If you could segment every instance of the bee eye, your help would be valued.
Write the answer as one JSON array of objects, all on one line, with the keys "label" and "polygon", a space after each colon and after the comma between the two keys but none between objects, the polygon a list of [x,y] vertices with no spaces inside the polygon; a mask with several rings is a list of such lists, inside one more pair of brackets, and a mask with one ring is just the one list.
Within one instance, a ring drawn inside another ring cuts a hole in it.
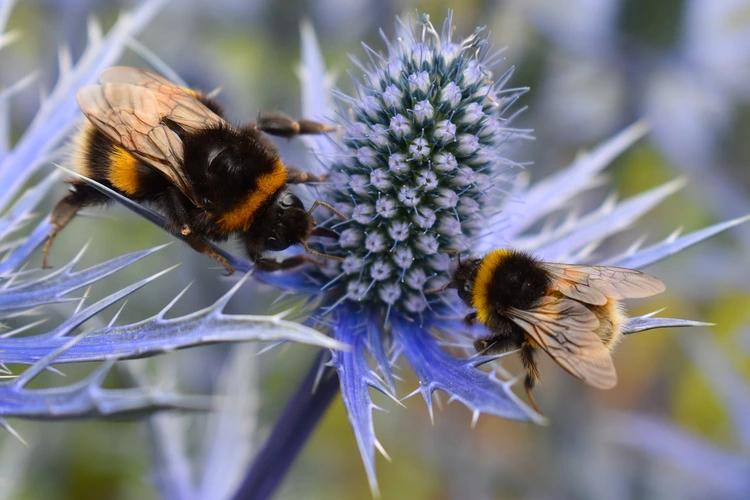
[{"label": "bee eye", "polygon": [[291,193],[287,193],[280,199],[280,205],[284,208],[288,208],[295,207],[301,209],[305,209],[298,197]]}]

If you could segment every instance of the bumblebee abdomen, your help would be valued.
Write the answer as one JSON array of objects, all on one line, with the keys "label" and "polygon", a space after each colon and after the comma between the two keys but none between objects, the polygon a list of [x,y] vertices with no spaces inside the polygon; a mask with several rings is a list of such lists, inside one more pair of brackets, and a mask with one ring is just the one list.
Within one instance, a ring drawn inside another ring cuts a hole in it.
[{"label": "bumblebee abdomen", "polygon": [[133,199],[152,199],[165,190],[168,184],[166,180],[153,169],[149,167],[120,145],[113,142],[91,124],[87,122],[81,129],[74,141],[74,150],[72,156],[73,167],[75,171],[106,185]]},{"label": "bumblebee abdomen", "polygon": [[621,329],[625,316],[622,305],[618,300],[610,299],[604,306],[586,305],[597,317],[599,321],[599,326],[596,331],[597,335],[601,338],[605,346],[612,351],[617,343],[621,338]]},{"label": "bumblebee abdomen", "polygon": [[113,146],[110,155],[110,163],[108,175],[109,182],[116,188],[126,194],[133,196],[137,194],[140,188],[142,181],[140,178],[137,166],[140,161],[123,148],[119,146]]}]

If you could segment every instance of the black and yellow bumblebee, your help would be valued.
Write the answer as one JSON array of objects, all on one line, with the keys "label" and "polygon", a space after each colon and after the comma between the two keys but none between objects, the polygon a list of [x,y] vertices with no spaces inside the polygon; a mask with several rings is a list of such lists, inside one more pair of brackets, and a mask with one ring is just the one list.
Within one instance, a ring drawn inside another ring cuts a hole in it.
[{"label": "black and yellow bumblebee", "polygon": [[475,348],[479,353],[493,354],[518,349],[522,363],[527,372],[525,386],[530,402],[537,409],[531,392],[540,377],[535,358],[536,349],[542,348],[566,371],[595,388],[608,389],[616,386],[617,378],[611,353],[622,335],[621,329],[626,316],[619,300],[652,296],[665,290],[665,285],[656,278],[636,270],[614,267],[563,264],[540,261],[526,253],[509,249],[497,249],[480,258],[459,261],[451,279],[443,289],[456,288],[460,298],[475,311],[465,317],[467,324],[478,322],[489,330],[490,335],[475,341]]},{"label": "black and yellow bumblebee", "polygon": [[[313,235],[336,237],[336,232],[317,227],[311,213],[320,204],[338,215],[332,207],[318,200],[306,211],[299,198],[287,189],[287,184],[320,181],[319,177],[286,167],[264,133],[286,137],[327,132],[328,128],[321,123],[303,120],[295,121],[280,115],[261,116],[257,122],[236,126],[229,124],[220,105],[211,97],[176,84],[151,71],[128,67],[112,67],[102,73],[101,84],[82,87],[77,93],[78,104],[88,120],[79,131],[73,143],[72,164],[76,172],[97,181],[135,201],[153,203],[166,217],[170,232],[183,235],[191,247],[218,260],[231,275],[234,271],[227,261],[213,250],[207,240],[223,241],[233,234],[239,236],[251,260],[261,269],[272,270],[290,267],[314,260],[303,254],[281,261],[263,258],[264,251],[279,251],[301,243],[308,253],[321,257],[332,257],[310,250],[305,241]],[[43,250],[43,267],[47,267],[47,258],[53,240],[82,207],[107,203],[109,198],[81,181],[71,181],[72,191],[54,207],[50,221],[54,227]]]}]

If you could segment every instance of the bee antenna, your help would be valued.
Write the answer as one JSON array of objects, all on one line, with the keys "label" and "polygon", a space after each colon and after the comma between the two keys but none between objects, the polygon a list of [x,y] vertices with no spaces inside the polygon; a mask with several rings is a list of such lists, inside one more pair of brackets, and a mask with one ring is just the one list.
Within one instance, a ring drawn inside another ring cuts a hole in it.
[{"label": "bee antenna", "polygon": [[342,257],[330,255],[315,251],[310,248],[305,241],[301,241],[302,246],[303,246],[307,253],[321,258],[339,261],[339,262],[343,262],[345,259]]},{"label": "bee antenna", "polygon": [[337,216],[343,220],[348,220],[348,218],[329,204],[321,201],[317,199],[306,213],[307,216],[310,216],[315,209],[319,206],[321,206],[327,209]]},{"label": "bee antenna", "polygon": [[456,256],[459,267],[461,264],[461,255],[459,251],[457,250],[447,249],[443,249],[438,252],[442,253]]},{"label": "bee antenna", "polygon": [[442,292],[448,289],[453,284],[453,280],[449,280],[446,284],[439,288],[433,289],[429,289],[424,291],[425,294],[436,293]]}]

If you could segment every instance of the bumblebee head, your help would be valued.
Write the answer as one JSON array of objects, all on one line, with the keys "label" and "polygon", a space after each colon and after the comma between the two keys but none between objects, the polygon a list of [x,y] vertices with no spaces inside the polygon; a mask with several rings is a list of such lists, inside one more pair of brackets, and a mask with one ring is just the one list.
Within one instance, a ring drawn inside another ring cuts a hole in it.
[{"label": "bumblebee head", "polygon": [[307,240],[311,235],[315,223],[312,217],[305,209],[300,199],[296,195],[284,189],[275,198],[266,214],[267,220],[263,222],[264,230],[262,245],[266,250],[279,251]]},{"label": "bumblebee head", "polygon": [[459,298],[469,305],[471,305],[471,298],[475,282],[481,259],[467,259],[459,262],[458,266],[454,272],[451,280],[448,285],[449,288],[456,288]]},{"label": "bumblebee head", "polygon": [[303,245],[307,253],[318,257],[342,261],[343,257],[324,254],[311,249],[306,242],[312,236],[319,236],[337,239],[339,235],[333,230],[321,227],[315,227],[316,223],[311,213],[318,204],[329,206],[321,202],[316,202],[311,210],[306,210],[299,197],[285,189],[279,191],[272,199],[263,212],[243,235],[243,239],[249,256],[254,260],[262,257],[264,251],[280,251],[296,244]]}]

